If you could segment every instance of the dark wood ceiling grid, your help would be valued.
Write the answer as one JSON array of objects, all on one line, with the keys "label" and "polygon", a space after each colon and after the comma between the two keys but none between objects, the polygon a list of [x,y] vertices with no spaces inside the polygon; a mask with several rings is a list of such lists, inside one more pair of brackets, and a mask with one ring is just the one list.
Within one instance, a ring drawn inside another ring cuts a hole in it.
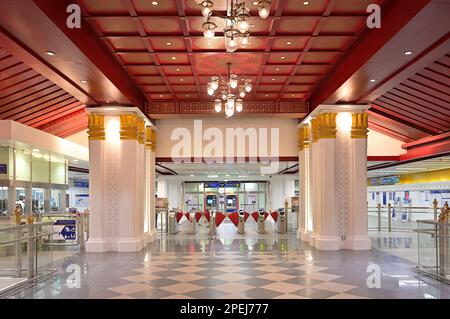
[{"label": "dark wood ceiling grid", "polygon": [[44,77],[1,47],[0,48],[0,119],[14,120],[20,123],[41,129],[43,125],[77,111],[85,109],[85,105]]},{"label": "dark wood ceiling grid", "polygon": [[373,112],[390,118],[414,128],[427,134],[434,135],[441,134],[450,131],[450,54],[446,54],[444,57],[432,63],[392,89],[379,97],[371,103]]}]

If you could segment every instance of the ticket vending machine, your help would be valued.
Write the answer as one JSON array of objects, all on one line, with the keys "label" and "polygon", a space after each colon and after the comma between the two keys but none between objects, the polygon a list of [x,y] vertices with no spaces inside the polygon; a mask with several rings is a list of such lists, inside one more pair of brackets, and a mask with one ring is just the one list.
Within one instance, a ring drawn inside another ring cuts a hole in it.
[{"label": "ticket vending machine", "polygon": [[237,212],[238,210],[238,206],[237,195],[231,194],[227,194],[226,197],[226,212],[228,213]]},{"label": "ticket vending machine", "polygon": [[216,210],[217,208],[217,195],[215,194],[206,194],[205,199],[205,211],[209,211]]}]

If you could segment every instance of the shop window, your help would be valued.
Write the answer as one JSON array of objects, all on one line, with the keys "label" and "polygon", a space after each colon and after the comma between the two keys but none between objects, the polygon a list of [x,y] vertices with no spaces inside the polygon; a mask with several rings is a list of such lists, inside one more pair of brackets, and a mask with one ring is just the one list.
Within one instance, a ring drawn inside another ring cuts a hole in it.
[{"label": "shop window", "polygon": [[9,216],[8,211],[8,187],[0,187],[0,217],[2,217]]},{"label": "shop window", "polygon": [[52,189],[51,192],[50,206],[50,210],[53,212],[56,212],[61,210],[62,196],[62,190],[58,189]]},{"label": "shop window", "polygon": [[44,189],[34,188],[32,190],[32,205],[33,213],[42,213],[44,210]]},{"label": "shop window", "polygon": [[15,150],[15,164],[16,180],[23,181],[30,181],[31,179],[31,172],[30,167],[31,169],[30,160],[30,153]]}]

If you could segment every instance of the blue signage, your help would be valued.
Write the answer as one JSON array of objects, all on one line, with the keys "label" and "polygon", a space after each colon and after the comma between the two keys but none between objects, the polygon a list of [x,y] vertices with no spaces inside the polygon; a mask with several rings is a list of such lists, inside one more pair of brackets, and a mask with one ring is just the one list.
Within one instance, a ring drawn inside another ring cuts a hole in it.
[{"label": "blue signage", "polygon": [[89,182],[87,181],[74,181],[73,183],[73,187],[82,188],[89,188]]},{"label": "blue signage", "polygon": [[207,182],[209,183],[204,183],[204,188],[217,188],[221,187],[230,188],[239,188],[240,186],[240,182]]},{"label": "blue signage", "polygon": [[7,174],[7,164],[0,164],[0,174]]},{"label": "blue signage", "polygon": [[62,230],[61,230],[59,234],[65,239],[68,240],[76,240],[76,220],[71,219],[73,220],[58,220],[53,224],[56,225],[64,226]]},{"label": "blue signage", "polygon": [[370,185],[372,186],[387,185],[391,185],[398,184],[400,181],[400,177],[398,176],[392,176],[388,177],[384,177],[372,178],[370,180]]}]

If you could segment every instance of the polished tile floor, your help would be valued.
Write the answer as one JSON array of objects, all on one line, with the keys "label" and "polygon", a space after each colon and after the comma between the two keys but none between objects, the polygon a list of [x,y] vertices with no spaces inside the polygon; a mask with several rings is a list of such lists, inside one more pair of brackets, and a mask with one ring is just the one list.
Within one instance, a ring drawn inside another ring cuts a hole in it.
[{"label": "polished tile floor", "polygon": [[[176,235],[166,238],[162,236],[142,252],[136,253],[75,253],[54,263],[52,266],[58,268],[58,274],[53,280],[41,283],[36,286],[8,298],[212,298],[231,298],[235,299],[256,298],[396,298],[450,298],[450,290],[448,286],[426,277],[421,277],[411,270],[415,264],[377,249],[361,252],[348,251],[332,252],[318,251],[296,239],[294,233],[283,235],[272,235],[268,238],[261,239],[249,238],[217,238],[211,239],[196,235]],[[371,264],[379,265],[381,272],[380,288],[368,288],[367,283],[368,274],[367,267]],[[81,270],[79,287],[68,285],[67,281],[75,266]]]}]

